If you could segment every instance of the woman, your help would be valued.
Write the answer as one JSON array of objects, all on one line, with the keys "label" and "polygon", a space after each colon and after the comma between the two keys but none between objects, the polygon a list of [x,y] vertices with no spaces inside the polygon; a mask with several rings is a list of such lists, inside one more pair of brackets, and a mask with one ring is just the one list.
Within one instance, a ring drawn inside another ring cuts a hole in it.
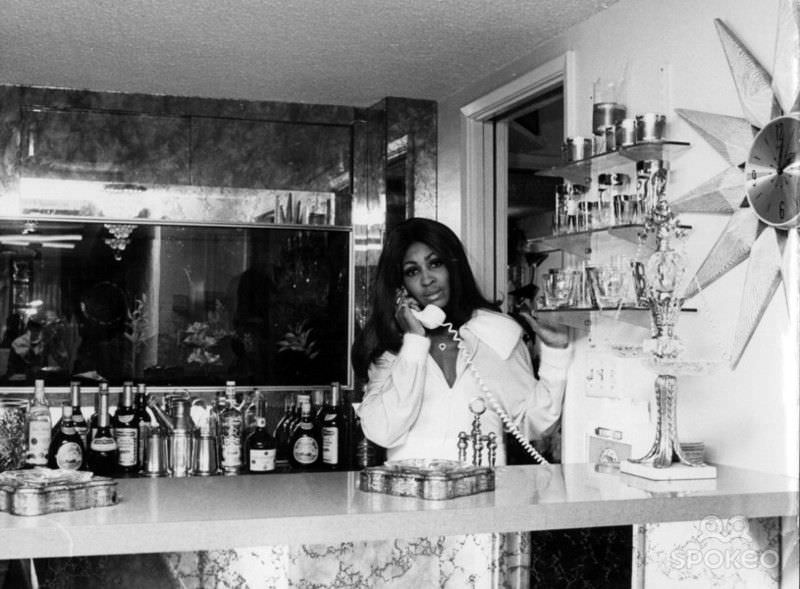
[{"label": "woman", "polygon": [[[446,225],[427,219],[413,218],[398,225],[388,237],[378,264],[372,314],[353,351],[356,374],[367,379],[364,397],[358,411],[365,437],[386,448],[388,460],[415,458],[458,459],[458,432],[470,432],[473,415],[468,407],[475,398],[482,397],[489,407],[480,420],[483,434],[495,433],[499,442],[496,465],[506,464],[502,420],[477,377],[527,440],[541,437],[555,427],[561,413],[569,351],[566,329],[547,325],[535,318],[527,318],[543,345],[538,382],[533,376],[531,361],[518,324],[480,294],[460,240]],[[447,326],[427,330],[413,313],[428,305],[436,305],[445,311]],[[454,331],[463,342],[456,342]]]}]

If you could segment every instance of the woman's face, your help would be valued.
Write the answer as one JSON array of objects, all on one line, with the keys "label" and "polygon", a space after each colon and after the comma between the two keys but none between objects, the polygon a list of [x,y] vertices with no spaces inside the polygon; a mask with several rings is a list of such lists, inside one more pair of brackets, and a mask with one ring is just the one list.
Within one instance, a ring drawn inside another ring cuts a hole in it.
[{"label": "woman's face", "polygon": [[432,304],[444,309],[449,302],[450,294],[449,273],[443,261],[429,246],[419,241],[411,244],[407,250],[403,259],[403,284],[408,291],[419,303],[422,307]]}]

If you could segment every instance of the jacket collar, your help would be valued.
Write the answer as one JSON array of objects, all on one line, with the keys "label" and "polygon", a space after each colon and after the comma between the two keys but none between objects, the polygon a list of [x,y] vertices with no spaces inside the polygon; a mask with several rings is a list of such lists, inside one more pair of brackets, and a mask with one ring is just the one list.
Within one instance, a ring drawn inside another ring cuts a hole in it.
[{"label": "jacket collar", "polygon": [[[515,321],[506,315],[481,309],[477,309],[471,319],[464,324],[459,331],[467,332],[474,336],[483,343],[488,346],[504,360],[510,356],[522,334],[522,329]],[[470,350],[470,355],[474,354],[475,350]]]}]

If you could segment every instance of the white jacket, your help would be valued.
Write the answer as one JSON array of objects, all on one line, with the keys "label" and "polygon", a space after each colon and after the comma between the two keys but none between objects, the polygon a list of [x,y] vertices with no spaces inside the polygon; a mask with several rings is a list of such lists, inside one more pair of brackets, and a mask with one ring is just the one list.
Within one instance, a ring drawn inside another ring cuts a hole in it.
[{"label": "white jacket", "polygon": [[[543,347],[538,381],[534,378],[528,350],[521,338],[522,330],[516,322],[506,315],[480,309],[459,330],[465,349],[460,347],[457,359],[457,375],[453,388],[449,387],[439,366],[429,354],[430,341],[427,337],[406,333],[399,354],[386,352],[370,366],[365,394],[358,411],[365,437],[387,449],[387,459],[394,460],[413,458],[458,459],[458,432],[470,432],[473,416],[469,409],[469,401],[484,394],[468,365],[469,359],[489,390],[527,439],[539,438],[557,423],[561,413],[570,351]],[[482,434],[494,432],[498,438],[497,465],[506,464],[502,422],[487,401],[487,410],[481,417]],[[467,457],[471,461],[471,446]]]}]

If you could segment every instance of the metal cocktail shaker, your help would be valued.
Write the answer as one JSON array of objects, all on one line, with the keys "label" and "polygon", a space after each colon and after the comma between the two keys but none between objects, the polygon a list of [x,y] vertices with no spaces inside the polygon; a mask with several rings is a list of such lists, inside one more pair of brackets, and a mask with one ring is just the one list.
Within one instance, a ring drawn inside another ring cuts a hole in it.
[{"label": "metal cocktail shaker", "polygon": [[141,475],[148,477],[160,477],[168,475],[168,454],[167,441],[159,427],[154,427],[149,430],[145,446],[145,459],[143,465]]},{"label": "metal cocktail shaker", "polygon": [[194,440],[195,443],[192,462],[193,474],[201,476],[209,476],[217,474],[218,468],[217,445],[217,441],[215,436],[207,435],[201,435]]}]

